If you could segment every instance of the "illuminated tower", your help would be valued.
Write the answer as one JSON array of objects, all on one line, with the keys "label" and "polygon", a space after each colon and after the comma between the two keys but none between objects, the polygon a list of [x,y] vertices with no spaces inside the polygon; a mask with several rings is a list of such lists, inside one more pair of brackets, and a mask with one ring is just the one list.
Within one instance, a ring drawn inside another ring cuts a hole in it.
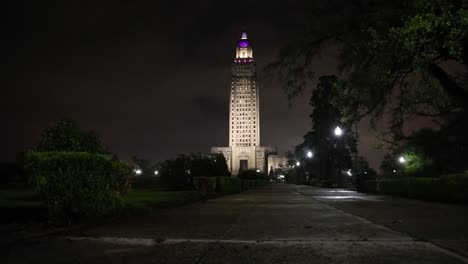
[{"label": "illuminated tower", "polygon": [[266,151],[275,151],[274,148],[266,147],[260,147],[260,119],[259,90],[257,81],[255,60],[253,58],[253,50],[247,38],[247,34],[243,32],[236,48],[236,56],[232,68],[232,75],[229,106],[229,147],[216,147],[212,148],[212,153],[223,153],[226,158],[231,173],[235,175],[241,170],[253,169],[262,171],[266,171]]},{"label": "illuminated tower", "polygon": [[236,49],[236,57],[232,66],[232,76],[230,96],[230,139],[229,147],[238,148],[238,152],[250,152],[249,148],[254,148],[260,145],[259,109],[259,92],[257,83],[255,62],[253,58],[253,51],[247,39],[246,33],[242,33],[242,36]]}]

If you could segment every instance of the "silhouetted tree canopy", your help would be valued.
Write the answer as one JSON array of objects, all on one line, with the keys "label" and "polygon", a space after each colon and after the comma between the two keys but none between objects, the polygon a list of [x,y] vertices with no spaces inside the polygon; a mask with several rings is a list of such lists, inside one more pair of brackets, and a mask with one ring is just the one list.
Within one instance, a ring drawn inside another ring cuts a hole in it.
[{"label": "silhouetted tree canopy", "polygon": [[[315,22],[308,24],[302,35],[282,49],[276,61],[266,67],[282,80],[286,93],[291,100],[307,88],[310,62],[322,51],[323,47],[332,45],[340,48],[341,77],[336,86],[338,91],[331,101],[342,113],[344,122],[348,123],[357,122],[366,116],[370,116],[373,124],[381,118],[386,109],[392,108],[391,129],[392,140],[398,141],[405,138],[403,131],[404,124],[415,116],[433,117],[444,121],[443,125],[449,125],[466,119],[468,104],[467,76],[468,50],[468,1],[437,0],[433,1],[415,0],[399,0],[395,1],[377,0],[331,1],[314,1],[308,9]],[[462,72],[461,76],[454,75],[454,69]]]},{"label": "silhouetted tree canopy", "polygon": [[[351,155],[357,153],[356,144],[356,138],[352,128],[352,124],[342,122],[342,116],[338,108],[330,103],[331,98],[334,96],[335,90],[334,84],[337,82],[337,76],[321,76],[309,103],[314,110],[310,116],[313,124],[311,130],[304,137],[304,142],[296,147],[295,153],[303,162],[305,167],[309,167],[310,171],[312,171],[320,178],[328,178],[335,174],[336,169],[340,167],[343,169],[351,167]],[[345,132],[340,137],[334,136],[334,129],[338,126]],[[314,152],[313,159],[305,158],[308,151]]]},{"label": "silhouetted tree canopy", "polygon": [[80,129],[74,120],[67,118],[65,118],[57,122],[55,126],[47,129],[41,134],[40,140],[35,150],[38,151],[60,151],[83,152],[109,154],[108,150],[103,146],[98,135],[95,131],[84,131]]}]

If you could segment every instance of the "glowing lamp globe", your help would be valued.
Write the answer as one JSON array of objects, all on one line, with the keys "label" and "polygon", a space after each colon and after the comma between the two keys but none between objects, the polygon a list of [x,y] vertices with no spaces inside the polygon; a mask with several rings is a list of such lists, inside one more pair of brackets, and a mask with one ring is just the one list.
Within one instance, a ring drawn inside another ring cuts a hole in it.
[{"label": "glowing lamp globe", "polygon": [[338,126],[337,126],[334,131],[335,136],[339,136],[338,137],[342,135],[343,133],[342,129]]}]

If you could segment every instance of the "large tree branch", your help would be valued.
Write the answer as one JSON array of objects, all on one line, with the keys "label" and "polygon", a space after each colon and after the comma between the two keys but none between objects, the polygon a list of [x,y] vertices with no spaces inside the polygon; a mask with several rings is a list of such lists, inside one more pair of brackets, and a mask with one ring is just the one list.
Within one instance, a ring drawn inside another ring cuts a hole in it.
[{"label": "large tree branch", "polygon": [[462,103],[464,109],[468,109],[468,91],[455,82],[439,65],[435,64],[430,64],[428,70],[429,68],[429,73],[439,81],[444,89],[446,90],[448,94],[456,100]]}]

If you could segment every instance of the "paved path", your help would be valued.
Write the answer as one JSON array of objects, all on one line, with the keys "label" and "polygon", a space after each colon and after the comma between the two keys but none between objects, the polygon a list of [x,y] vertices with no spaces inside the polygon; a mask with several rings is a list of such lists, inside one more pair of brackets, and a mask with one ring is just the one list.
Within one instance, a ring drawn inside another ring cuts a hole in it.
[{"label": "paved path", "polygon": [[346,212],[346,203],[361,202],[385,204],[385,197],[360,195],[352,192],[282,184],[273,184],[265,188],[237,195],[228,196],[169,210],[157,212],[137,218],[129,219],[87,230],[35,241],[13,247],[1,257],[0,263],[186,263],[386,263],[468,263],[467,259],[460,254],[406,234]]}]

